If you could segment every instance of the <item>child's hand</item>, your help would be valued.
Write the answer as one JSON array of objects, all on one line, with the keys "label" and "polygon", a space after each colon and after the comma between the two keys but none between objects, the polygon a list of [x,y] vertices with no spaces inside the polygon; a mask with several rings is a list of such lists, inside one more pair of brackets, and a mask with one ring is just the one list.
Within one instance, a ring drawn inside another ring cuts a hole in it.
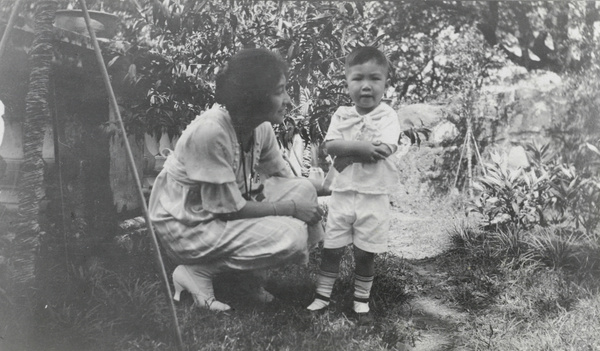
[{"label": "child's hand", "polygon": [[376,141],[372,143],[375,147],[376,152],[383,156],[385,158],[386,158],[392,154],[392,150],[389,145],[379,142],[381,141]]},{"label": "child's hand", "polygon": [[355,157],[355,161],[366,163],[375,163],[386,158],[388,156],[385,152],[385,145],[382,145],[379,141],[371,144],[367,144],[359,155],[357,155],[357,160]]}]

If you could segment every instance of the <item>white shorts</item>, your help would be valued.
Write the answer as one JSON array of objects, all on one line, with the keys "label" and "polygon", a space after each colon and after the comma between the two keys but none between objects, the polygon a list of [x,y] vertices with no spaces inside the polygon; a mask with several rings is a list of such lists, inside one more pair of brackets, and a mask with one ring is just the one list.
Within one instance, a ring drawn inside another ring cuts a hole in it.
[{"label": "white shorts", "polygon": [[333,192],[328,203],[328,214],[324,244],[324,248],[332,249],[340,248],[352,243],[357,247],[367,252],[378,253],[387,251],[387,243],[389,228],[389,198],[387,194],[364,194],[350,191]]}]

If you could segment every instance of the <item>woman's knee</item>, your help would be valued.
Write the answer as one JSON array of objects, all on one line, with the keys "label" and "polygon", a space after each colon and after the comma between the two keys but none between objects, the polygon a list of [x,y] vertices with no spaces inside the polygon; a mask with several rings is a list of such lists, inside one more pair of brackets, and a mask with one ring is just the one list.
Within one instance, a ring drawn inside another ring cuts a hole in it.
[{"label": "woman's knee", "polygon": [[271,177],[265,183],[265,194],[267,201],[278,201],[293,200],[316,201],[317,199],[316,189],[308,179],[302,178],[291,178]]},{"label": "woman's knee", "polygon": [[294,179],[294,181],[297,185],[299,189],[302,193],[315,193],[316,195],[316,190],[312,183],[308,179],[304,178],[298,178]]},{"label": "woman's knee", "polygon": [[317,197],[316,189],[313,185],[308,179],[299,178],[294,180],[296,189],[295,196],[294,197],[298,199],[309,201],[316,201]]},{"label": "woman's knee", "polygon": [[286,241],[286,245],[292,250],[302,250],[306,249],[307,245],[308,236],[308,232],[306,224],[299,220],[290,218],[286,218],[285,220],[289,221],[288,226],[281,232],[279,237]]}]

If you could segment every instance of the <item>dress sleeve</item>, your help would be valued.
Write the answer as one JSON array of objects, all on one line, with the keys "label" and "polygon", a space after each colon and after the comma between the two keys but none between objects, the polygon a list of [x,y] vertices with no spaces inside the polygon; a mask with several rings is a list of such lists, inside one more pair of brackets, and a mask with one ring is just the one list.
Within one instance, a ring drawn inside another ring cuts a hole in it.
[{"label": "dress sleeve", "polygon": [[328,128],[327,133],[324,140],[326,141],[339,139],[343,139],[342,133],[339,129],[339,124],[341,120],[340,113],[340,109],[338,109],[333,115],[331,119],[330,124]]},{"label": "dress sleeve", "polygon": [[203,209],[216,214],[237,212],[246,205],[246,200],[242,197],[240,192],[235,183],[230,182],[230,183],[219,184],[211,183],[201,183],[200,188]]},{"label": "dress sleeve", "polygon": [[197,125],[190,136],[185,139],[180,158],[185,167],[188,178],[193,181],[217,184],[236,183],[236,178],[232,167],[233,161],[233,151],[227,141],[226,131],[216,123],[209,121]]},{"label": "dress sleeve", "polygon": [[401,130],[400,126],[396,112],[391,108],[389,112],[382,119],[379,126],[380,131],[382,135],[381,142],[390,145],[398,145],[398,141],[400,136]]},{"label": "dress sleeve", "polygon": [[256,169],[261,174],[269,176],[276,174],[289,174],[286,169],[287,165],[286,161],[284,160],[271,124],[267,122],[260,125],[255,135],[262,140],[255,141],[261,146],[259,161]]}]

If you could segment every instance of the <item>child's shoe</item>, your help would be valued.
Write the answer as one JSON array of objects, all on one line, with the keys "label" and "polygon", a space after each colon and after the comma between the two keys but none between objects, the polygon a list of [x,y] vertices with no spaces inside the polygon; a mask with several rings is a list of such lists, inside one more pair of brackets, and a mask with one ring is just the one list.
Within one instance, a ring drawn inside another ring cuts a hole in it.
[{"label": "child's shoe", "polygon": [[326,308],[328,307],[330,302],[330,298],[317,293],[314,300],[307,308],[309,311],[314,312],[323,312],[328,309]]},{"label": "child's shoe", "polygon": [[374,318],[370,310],[369,305],[367,301],[357,301],[355,298],[353,305],[353,315],[356,320],[358,325],[368,325],[373,323]]}]

